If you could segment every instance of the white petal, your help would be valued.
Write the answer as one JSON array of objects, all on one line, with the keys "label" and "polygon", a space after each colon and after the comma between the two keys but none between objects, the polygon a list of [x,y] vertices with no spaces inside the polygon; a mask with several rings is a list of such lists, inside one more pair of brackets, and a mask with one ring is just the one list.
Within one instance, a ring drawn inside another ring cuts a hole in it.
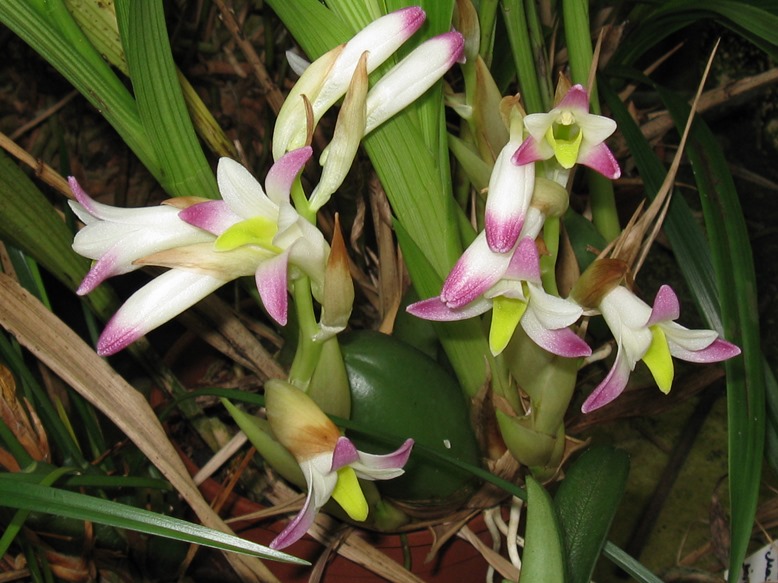
[{"label": "white petal", "polygon": [[583,312],[582,308],[570,300],[554,296],[545,292],[541,286],[535,284],[529,283],[530,293],[530,300],[527,309],[532,311],[544,328],[553,330],[564,328],[572,324],[580,318]]},{"label": "white petal", "polygon": [[365,132],[367,134],[417,99],[442,77],[461,56],[464,45],[464,38],[458,32],[450,32],[428,40],[418,47],[380,79],[369,91],[366,104],[367,118]]},{"label": "white petal", "polygon": [[275,221],[278,211],[278,207],[266,195],[262,187],[249,171],[239,163],[229,158],[224,157],[219,160],[217,171],[217,181],[221,195],[233,212],[245,219],[251,218],[260,215]]},{"label": "white petal", "polygon": [[545,140],[545,134],[557,118],[558,113],[555,109],[547,113],[536,113],[527,115],[524,119],[524,126],[530,134],[536,141],[541,142]]},{"label": "white petal", "polygon": [[665,334],[669,343],[674,344],[687,351],[697,351],[705,349],[713,343],[719,335],[713,330],[690,330],[674,322],[663,322],[658,324]]}]

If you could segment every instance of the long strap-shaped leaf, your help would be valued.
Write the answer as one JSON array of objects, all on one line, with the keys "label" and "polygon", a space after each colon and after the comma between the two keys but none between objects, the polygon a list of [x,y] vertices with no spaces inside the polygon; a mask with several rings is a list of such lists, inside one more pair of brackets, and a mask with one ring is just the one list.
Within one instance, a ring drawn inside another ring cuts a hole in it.
[{"label": "long strap-shaped leaf", "polygon": [[19,480],[14,476],[0,474],[0,498],[2,506],[19,509],[21,513],[32,511],[92,522],[141,532],[235,552],[250,553],[278,560],[306,563],[289,555],[240,538],[236,536],[182,520],[143,509],[42,484]]},{"label": "long strap-shaped leaf", "polygon": [[202,196],[214,198],[218,196],[218,191],[213,173],[206,160],[191,122],[173,59],[165,21],[164,2],[138,2],[119,0],[116,4],[118,24],[141,120],[151,146],[155,152],[162,170],[160,181],[167,192],[175,196]]},{"label": "long strap-shaped leaf", "polygon": [[[727,386],[729,453],[729,474],[731,517],[730,582],[736,581],[750,540],[759,494],[765,431],[765,378],[761,348],[756,292],[756,278],[748,231],[733,180],[715,137],[701,119],[697,119],[689,136],[687,154],[694,170],[719,283],[722,316],[727,338],[741,346],[744,357],[726,361]],[[682,124],[690,109],[684,100],[668,91],[659,90],[677,125]]]},{"label": "long strap-shaped leaf", "polygon": [[[0,273],[0,323],[39,359],[67,383],[99,409],[134,443],[171,483],[192,508],[204,525],[228,533],[229,529],[202,497],[149,405],[141,395],[119,375],[65,324],[7,275]],[[227,554],[227,558],[245,581],[277,581],[259,560],[239,555]]]},{"label": "long strap-shaped leaf", "polygon": [[[742,346],[745,357],[727,362],[730,450],[729,455],[732,509],[731,576],[736,578],[750,537],[759,485],[764,439],[764,368],[760,350],[754,297],[755,287],[750,246],[737,199],[729,179],[720,174],[715,177],[709,173],[714,167],[719,172],[726,171],[726,162],[722,160],[716,163],[704,162],[697,158],[701,192],[705,191],[706,219],[711,235],[710,244],[718,255],[715,270],[708,243],[682,197],[673,198],[664,226],[679,265],[702,316],[710,326]],[[624,106],[612,90],[603,83],[602,92],[628,143],[646,187],[647,196],[653,197],[664,180],[665,171]],[[705,142],[697,129],[690,135],[689,152],[698,151]],[[673,102],[677,123],[685,123],[689,111],[678,111],[680,104]],[[707,144],[714,145],[716,141],[709,135]],[[719,288],[728,296],[720,300]],[[672,102],[667,94],[662,96]]]}]

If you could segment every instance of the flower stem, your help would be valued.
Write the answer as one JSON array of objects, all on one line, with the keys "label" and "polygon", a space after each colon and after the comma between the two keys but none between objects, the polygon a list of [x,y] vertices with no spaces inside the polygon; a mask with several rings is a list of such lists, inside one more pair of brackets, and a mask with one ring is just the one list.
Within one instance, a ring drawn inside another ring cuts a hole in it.
[{"label": "flower stem", "polygon": [[292,365],[290,369],[289,382],[303,390],[307,389],[319,360],[322,347],[321,343],[315,342],[314,337],[318,331],[314,309],[309,278],[302,277],[295,280],[292,285],[292,292],[295,308],[298,318],[298,345]]}]

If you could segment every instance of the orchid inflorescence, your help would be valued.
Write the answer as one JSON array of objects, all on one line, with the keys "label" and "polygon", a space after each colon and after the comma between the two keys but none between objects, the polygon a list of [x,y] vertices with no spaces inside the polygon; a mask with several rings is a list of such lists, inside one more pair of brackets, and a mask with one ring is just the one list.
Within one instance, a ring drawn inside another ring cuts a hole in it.
[{"label": "orchid inflorescence", "polygon": [[[287,324],[289,287],[302,286],[322,308],[316,331],[307,342],[322,342],[346,328],[354,292],[344,261],[345,248],[329,245],[316,225],[316,213],[342,185],[362,138],[419,97],[463,57],[465,38],[453,31],[425,41],[370,86],[367,78],[422,26],[426,14],[418,7],[398,10],[371,23],[349,41],[307,65],[279,113],[273,136],[273,163],[262,186],[241,163],[223,157],[216,168],[220,199],[178,198],[154,208],[120,209],[93,201],[72,177],[69,182],[77,200],[71,206],[85,226],[75,237],[74,250],[95,261],[77,293],[86,294],[106,279],[149,265],[169,268],[131,296],[107,324],[96,346],[100,355],[114,354],[232,280],[253,275],[264,309],[280,325]],[[673,376],[672,356],[694,362],[712,362],[734,357],[740,350],[709,330],[691,331],[675,323],[680,311],[677,298],[670,286],[662,286],[651,308],[626,285],[628,267],[616,259],[597,258],[566,298],[560,297],[541,267],[543,232],[547,219],[560,217],[568,207],[567,181],[575,164],[582,164],[613,180],[620,176],[620,169],[605,141],[616,129],[615,121],[589,112],[589,96],[584,87],[561,82],[556,105],[548,112],[525,115],[515,99],[509,122],[509,138],[493,161],[481,230],[453,267],[437,296],[412,304],[407,311],[423,319],[446,321],[472,318],[491,312],[489,346],[496,357],[515,339],[517,328],[541,349],[565,359],[589,358],[593,353],[576,326],[582,318],[601,314],[616,339],[617,355],[611,372],[583,403],[584,413],[609,403],[623,391],[638,360],[646,362],[662,392],[669,391]],[[333,424],[301,386],[273,380],[266,385],[266,410],[274,438],[294,456],[304,474],[309,494],[302,510],[271,546],[282,549],[300,538],[310,528],[316,513],[332,496],[354,520],[365,520],[368,508],[356,479],[388,479],[401,475],[414,441],[408,440],[394,453],[378,457],[361,452]],[[322,116],[342,98],[341,111],[330,143],[320,154],[321,176],[308,197],[304,194],[300,175],[313,156],[311,134]]]}]

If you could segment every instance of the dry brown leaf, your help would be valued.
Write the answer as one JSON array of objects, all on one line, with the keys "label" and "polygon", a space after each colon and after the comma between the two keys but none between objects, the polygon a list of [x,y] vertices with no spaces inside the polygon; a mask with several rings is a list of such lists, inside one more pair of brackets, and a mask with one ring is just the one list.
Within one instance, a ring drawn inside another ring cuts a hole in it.
[{"label": "dry brown leaf", "polygon": [[[29,404],[25,407],[17,398],[17,388],[12,372],[7,368],[0,365],[0,418],[11,431],[29,455],[36,461],[49,461],[50,452],[47,437],[39,418]],[[0,459],[0,464],[6,467],[7,459]]]},{"label": "dry brown leaf", "polygon": [[[192,508],[204,525],[231,534],[229,528],[202,497],[153,411],[142,395],[130,385],[101,358],[73,331],[33,296],[7,275],[0,273],[0,323],[11,333],[35,356],[108,417],[146,456],[161,472]],[[244,581],[277,582],[276,578],[258,558],[226,552],[226,558]]]}]

